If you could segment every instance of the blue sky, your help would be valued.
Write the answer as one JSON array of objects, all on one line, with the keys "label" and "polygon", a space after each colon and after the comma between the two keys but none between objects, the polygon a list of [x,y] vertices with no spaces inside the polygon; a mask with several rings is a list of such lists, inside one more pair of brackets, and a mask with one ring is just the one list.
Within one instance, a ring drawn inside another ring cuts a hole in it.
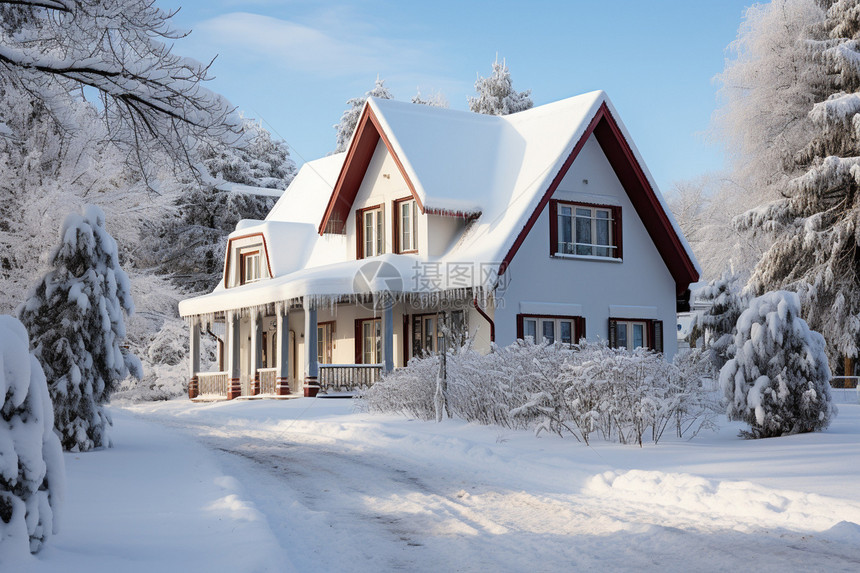
[{"label": "blue sky", "polygon": [[717,103],[715,76],[723,69],[729,43],[735,38],[747,0],[638,0],[495,2],[421,2],[374,0],[339,2],[292,0],[163,0],[158,4],[166,10],[182,6],[173,23],[192,34],[176,43],[176,52],[206,62],[216,56],[210,87],[224,95],[247,116],[261,118],[268,129],[288,142],[297,164],[326,155],[335,147],[335,125],[346,106],[345,101],[371,89],[378,74],[399,100],[409,100],[420,87],[422,94],[443,93],[453,109],[467,109],[466,96],[473,95],[476,75],[488,75],[496,55],[507,60],[516,90],[530,89],[536,106],[599,88],[608,92],[663,192],[670,191],[673,182],[723,167],[722,147],[708,142],[706,132]]}]

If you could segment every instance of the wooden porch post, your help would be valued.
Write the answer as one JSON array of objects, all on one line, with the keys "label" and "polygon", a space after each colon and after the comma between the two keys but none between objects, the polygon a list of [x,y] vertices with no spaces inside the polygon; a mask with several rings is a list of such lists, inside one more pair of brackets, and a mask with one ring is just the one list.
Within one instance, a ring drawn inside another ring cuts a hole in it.
[{"label": "wooden porch post", "polygon": [[251,392],[254,396],[260,392],[258,369],[260,368],[260,314],[257,309],[252,309],[251,313],[249,326],[250,330],[250,351],[249,358],[250,370],[249,374],[252,387]]},{"label": "wooden porch post", "polygon": [[228,343],[227,369],[230,381],[227,395],[228,399],[233,399],[241,395],[240,372],[240,352],[241,342],[239,317],[237,311],[228,311],[226,314],[226,328]]},{"label": "wooden porch post", "polygon": [[282,306],[278,306],[276,310],[277,320],[277,361],[278,369],[276,383],[276,394],[280,396],[290,395],[289,374],[289,355],[290,351],[289,330],[289,305],[285,302]]},{"label": "wooden porch post", "polygon": [[305,378],[304,393],[305,397],[315,397],[319,391],[318,374],[317,323],[317,310],[307,301],[305,302]]},{"label": "wooden porch post", "polygon": [[195,317],[191,319],[194,321],[190,327],[190,336],[189,341],[190,345],[189,352],[190,380],[189,378],[188,393],[190,399],[196,398],[199,394],[199,384],[198,373],[200,369],[200,326]]},{"label": "wooden porch post", "polygon": [[382,326],[383,348],[383,372],[387,373],[392,371],[394,367],[393,320],[393,302],[389,296],[385,296],[383,300],[383,322]]}]

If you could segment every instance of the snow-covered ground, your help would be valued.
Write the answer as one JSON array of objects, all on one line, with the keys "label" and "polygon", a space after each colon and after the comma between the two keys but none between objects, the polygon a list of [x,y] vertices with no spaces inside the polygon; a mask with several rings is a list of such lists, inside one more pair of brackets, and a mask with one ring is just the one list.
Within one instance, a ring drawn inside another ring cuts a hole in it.
[{"label": "snow-covered ground", "polygon": [[114,449],[66,455],[68,487],[62,530],[38,556],[15,566],[20,571],[389,571],[463,571],[662,570],[857,571],[860,567],[860,494],[856,482],[860,459],[860,405],[840,404],[840,414],[827,432],[753,441],[736,438],[739,425],[724,423],[719,433],[705,433],[690,441],[665,440],[642,448],[603,443],[586,446],[573,440],[449,421],[441,424],[354,412],[352,400],[312,399],[196,404],[181,400],[112,408]]}]

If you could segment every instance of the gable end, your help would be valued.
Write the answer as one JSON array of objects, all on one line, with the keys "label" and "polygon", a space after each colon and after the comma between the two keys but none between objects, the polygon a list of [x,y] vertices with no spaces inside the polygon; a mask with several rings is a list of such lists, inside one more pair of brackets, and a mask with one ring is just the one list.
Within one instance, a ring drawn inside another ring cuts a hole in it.
[{"label": "gable end", "polygon": [[684,292],[690,284],[700,279],[695,265],[687,253],[680,239],[618,125],[604,102],[600,107],[547,189],[500,265],[499,274],[504,273],[522,244],[584,146],[589,137],[593,134],[614,171],[676,283],[677,293]]},{"label": "gable end", "polygon": [[379,140],[382,140],[406,183],[422,214],[426,211],[417,193],[415,187],[371,107],[369,103],[366,103],[359,120],[344,162],[318,229],[319,234],[329,233],[344,234],[346,226],[346,222]]}]

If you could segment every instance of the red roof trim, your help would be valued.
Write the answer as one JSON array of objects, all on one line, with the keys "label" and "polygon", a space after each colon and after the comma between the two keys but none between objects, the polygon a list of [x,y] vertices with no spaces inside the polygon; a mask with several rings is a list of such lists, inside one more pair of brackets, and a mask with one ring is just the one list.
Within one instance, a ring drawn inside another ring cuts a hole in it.
[{"label": "red roof trim", "polygon": [[382,140],[423,214],[425,209],[403,165],[370,105],[366,103],[358,122],[353,138],[318,230],[320,235],[325,233],[330,220],[337,214],[339,225],[334,232],[343,233],[347,219],[379,140]]},{"label": "red roof trim", "polygon": [[590,135],[594,134],[602,149],[674,279],[678,293],[685,291],[689,284],[699,280],[698,273],[675,230],[628,143],[604,101],[600,107],[543,196],[501,263],[499,273],[505,272],[513,258],[585,144]]}]

